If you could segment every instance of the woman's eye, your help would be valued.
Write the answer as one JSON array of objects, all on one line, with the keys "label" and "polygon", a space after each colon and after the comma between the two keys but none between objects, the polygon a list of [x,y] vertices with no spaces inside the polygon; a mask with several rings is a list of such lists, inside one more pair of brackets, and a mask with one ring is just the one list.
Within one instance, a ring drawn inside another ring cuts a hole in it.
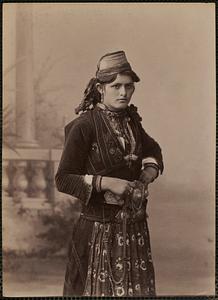
[{"label": "woman's eye", "polygon": [[133,87],[133,85],[131,84],[127,85],[126,86],[127,89],[132,89]]},{"label": "woman's eye", "polygon": [[117,84],[115,85],[114,86],[115,89],[119,89],[120,87],[121,86]]}]

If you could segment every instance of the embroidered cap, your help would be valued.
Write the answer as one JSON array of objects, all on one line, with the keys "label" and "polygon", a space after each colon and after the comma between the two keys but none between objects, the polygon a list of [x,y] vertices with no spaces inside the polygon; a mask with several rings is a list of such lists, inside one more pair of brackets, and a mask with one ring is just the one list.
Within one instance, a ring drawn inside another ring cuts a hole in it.
[{"label": "embroidered cap", "polygon": [[118,52],[109,53],[105,55],[100,59],[98,64],[97,67],[98,68],[96,74],[97,79],[98,79],[103,82],[108,76],[112,76],[119,73],[126,72],[131,76],[134,82],[139,82],[140,80],[136,73],[133,71],[127,59],[124,51],[116,51]]}]

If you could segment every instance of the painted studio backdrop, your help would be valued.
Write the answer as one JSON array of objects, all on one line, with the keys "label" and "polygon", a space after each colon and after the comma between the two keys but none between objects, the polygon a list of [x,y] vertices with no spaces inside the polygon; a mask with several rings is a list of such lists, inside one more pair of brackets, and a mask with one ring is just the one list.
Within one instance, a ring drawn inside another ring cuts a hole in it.
[{"label": "painted studio backdrop", "polygon": [[3,112],[3,197],[2,202],[3,220],[4,296],[61,296],[64,278],[67,244],[75,221],[78,216],[80,205],[78,200],[57,192],[54,183],[54,175],[58,165],[64,141],[63,126],[76,117],[73,109],[81,100],[86,84],[95,73],[98,59],[106,53],[121,50],[125,51],[130,62],[141,79],[136,88],[132,101],[138,107],[143,120],[143,128],[161,144],[165,165],[165,171],[150,188],[148,211],[153,256],[156,275],[157,295],[214,295],[215,214],[215,33],[215,4],[136,3],[94,4],[28,3],[30,4],[3,4],[4,103]]}]

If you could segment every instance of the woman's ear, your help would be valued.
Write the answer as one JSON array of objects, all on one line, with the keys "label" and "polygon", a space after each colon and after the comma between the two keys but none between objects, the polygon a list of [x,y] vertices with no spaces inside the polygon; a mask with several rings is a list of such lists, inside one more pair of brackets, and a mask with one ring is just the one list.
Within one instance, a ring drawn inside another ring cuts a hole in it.
[{"label": "woman's ear", "polygon": [[103,94],[103,84],[99,83],[97,83],[96,86],[97,89],[100,94]]}]

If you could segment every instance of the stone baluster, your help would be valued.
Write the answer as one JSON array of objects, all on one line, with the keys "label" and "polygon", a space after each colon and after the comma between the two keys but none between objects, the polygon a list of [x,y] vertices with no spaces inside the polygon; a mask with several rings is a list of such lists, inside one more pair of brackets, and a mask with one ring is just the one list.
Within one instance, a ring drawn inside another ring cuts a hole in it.
[{"label": "stone baluster", "polygon": [[31,196],[34,197],[36,197],[42,199],[46,199],[47,197],[47,182],[45,176],[45,168],[47,165],[47,163],[43,161],[32,161],[31,164],[32,177],[30,183]]},{"label": "stone baluster", "polygon": [[9,162],[8,160],[3,160],[3,163],[2,168],[3,166],[2,175],[2,188],[3,196],[9,196],[9,176],[8,172]]},{"label": "stone baluster", "polygon": [[27,165],[27,161],[18,161],[14,162],[13,166],[15,169],[15,174],[13,178],[13,196],[22,198],[20,197],[25,197],[27,196],[28,180],[26,173]]}]

